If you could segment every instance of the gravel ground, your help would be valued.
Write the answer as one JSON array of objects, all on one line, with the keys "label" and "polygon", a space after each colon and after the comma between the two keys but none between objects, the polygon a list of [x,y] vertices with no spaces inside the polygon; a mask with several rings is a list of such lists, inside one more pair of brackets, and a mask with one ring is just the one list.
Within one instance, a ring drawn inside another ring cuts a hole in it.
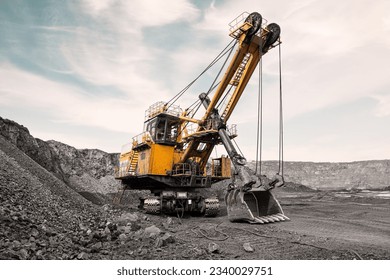
[{"label": "gravel ground", "polygon": [[[110,205],[98,206],[86,199],[2,137],[0,135],[0,259],[390,259],[390,242],[389,199],[352,199],[338,198],[331,193],[313,192],[296,188],[275,191],[286,214],[292,221],[265,225],[236,224],[228,222],[225,207],[217,218],[162,216],[146,215],[138,210],[135,205],[118,207]],[[126,194],[126,202],[135,202],[139,192],[131,193]],[[211,189],[219,195],[223,195],[219,190]]]}]

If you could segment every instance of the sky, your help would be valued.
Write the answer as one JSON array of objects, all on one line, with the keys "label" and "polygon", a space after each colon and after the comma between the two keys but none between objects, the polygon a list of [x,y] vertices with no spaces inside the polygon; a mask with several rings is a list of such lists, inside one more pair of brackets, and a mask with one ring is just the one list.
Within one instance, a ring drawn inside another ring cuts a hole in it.
[{"label": "sky", "polygon": [[[273,1],[253,0],[207,0],[201,1],[179,0],[69,0],[0,0],[0,116],[17,122],[27,127],[33,136],[45,140],[53,139],[78,148],[97,148],[107,152],[120,152],[122,145],[131,141],[132,137],[142,132],[145,110],[152,104],[159,101],[167,101],[194,79],[230,41],[228,24],[243,12],[259,12],[269,23],[274,22],[281,26],[282,80],[284,127],[284,161],[343,162],[365,160],[390,159],[390,1],[348,0],[277,0]],[[278,48],[269,51],[262,59],[263,121],[262,160],[278,160],[279,87]],[[246,158],[251,161],[256,158],[257,96],[259,89],[259,72],[257,69],[228,123],[237,125],[239,135],[236,140]],[[219,69],[215,67],[176,103],[184,108],[195,101],[200,92],[207,91]],[[223,147],[219,147],[212,156],[226,154]]]}]

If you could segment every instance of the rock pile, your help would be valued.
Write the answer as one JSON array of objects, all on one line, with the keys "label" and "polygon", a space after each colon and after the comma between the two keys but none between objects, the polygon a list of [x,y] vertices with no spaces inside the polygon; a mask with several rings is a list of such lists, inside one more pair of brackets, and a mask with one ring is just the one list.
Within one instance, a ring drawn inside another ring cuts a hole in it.
[{"label": "rock pile", "polygon": [[96,204],[104,204],[110,202],[113,196],[117,191],[120,183],[114,178],[114,170],[118,163],[119,154],[112,153],[108,153],[95,149],[82,149],[80,150],[70,146],[53,140],[45,141],[33,137],[27,128],[12,121],[0,117],[0,134],[7,141],[15,146],[40,165],[59,179],[91,201]]},{"label": "rock pile", "polygon": [[0,259],[115,259],[148,258],[153,251],[157,254],[161,253],[163,248],[175,242],[175,236],[154,224],[146,217],[119,209],[114,209],[109,205],[97,206],[96,202],[105,202],[95,194],[106,195],[117,190],[118,184],[113,177],[114,167],[117,162],[117,154],[108,154],[98,150],[79,150],[55,141],[43,141],[30,136],[28,129],[14,122],[0,118]]}]

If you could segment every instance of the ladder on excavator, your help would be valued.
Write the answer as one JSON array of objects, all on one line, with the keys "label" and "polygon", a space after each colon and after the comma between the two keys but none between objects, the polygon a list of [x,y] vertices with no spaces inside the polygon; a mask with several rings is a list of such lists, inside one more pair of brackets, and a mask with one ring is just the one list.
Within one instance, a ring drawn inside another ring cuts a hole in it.
[{"label": "ladder on excavator", "polygon": [[[130,155],[130,159],[125,170],[125,173],[128,175],[136,175],[136,171],[138,163],[138,159],[139,155],[138,151],[131,150]],[[122,186],[118,189],[118,190],[113,199],[113,204],[115,205],[119,205],[121,202],[123,196],[126,189]]]},{"label": "ladder on excavator", "polygon": [[234,85],[232,86],[236,86],[238,85],[242,75],[245,69],[251,55],[250,53],[247,53],[244,57],[238,68],[234,78],[231,80],[230,84]]},{"label": "ladder on excavator", "polygon": [[[249,61],[251,54],[249,53],[247,53],[244,57],[237,70],[234,76],[230,82],[230,85],[237,87],[239,83],[247,65]],[[231,107],[234,101],[231,97],[232,93],[231,93],[228,99],[229,99],[229,101],[224,110],[221,116],[222,120],[223,118],[224,120]]]},{"label": "ladder on excavator", "polygon": [[130,158],[126,171],[127,174],[132,175],[136,175],[136,169],[137,167],[139,154],[138,151],[136,151],[132,150],[131,153]]}]

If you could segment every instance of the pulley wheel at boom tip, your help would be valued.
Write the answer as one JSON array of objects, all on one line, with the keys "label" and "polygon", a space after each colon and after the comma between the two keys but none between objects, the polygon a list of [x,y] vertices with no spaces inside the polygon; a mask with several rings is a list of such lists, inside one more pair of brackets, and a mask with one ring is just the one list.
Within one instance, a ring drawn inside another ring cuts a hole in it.
[{"label": "pulley wheel at boom tip", "polygon": [[271,23],[265,28],[267,28],[269,32],[267,35],[262,51],[265,52],[269,49],[268,48],[278,40],[280,36],[281,30],[279,25],[275,23]]},{"label": "pulley wheel at boom tip", "polygon": [[247,22],[251,24],[252,26],[248,31],[248,36],[251,36],[257,33],[261,26],[262,22],[262,16],[258,13],[256,12],[252,12],[245,20],[245,22]]}]

